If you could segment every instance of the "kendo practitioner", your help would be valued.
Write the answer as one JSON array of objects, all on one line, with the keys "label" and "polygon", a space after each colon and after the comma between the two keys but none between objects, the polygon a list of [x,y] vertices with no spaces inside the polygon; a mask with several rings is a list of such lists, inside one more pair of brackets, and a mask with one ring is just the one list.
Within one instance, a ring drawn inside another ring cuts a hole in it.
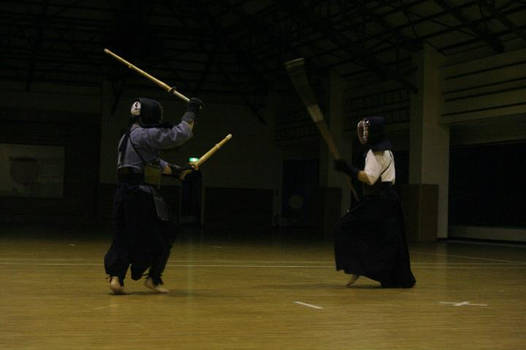
[{"label": "kendo practitioner", "polygon": [[163,111],[160,103],[152,99],[142,97],[135,100],[131,107],[130,126],[120,140],[118,148],[117,174],[118,184],[114,197],[113,212],[114,235],[112,243],[104,258],[105,270],[109,277],[111,290],[116,294],[124,294],[124,281],[128,268],[131,264],[131,278],[138,281],[149,267],[145,286],[159,293],[167,293],[169,289],[163,288],[162,274],[165,268],[173,241],[170,231],[174,229],[170,210],[159,192],[162,174],[180,177],[182,173],[191,170],[191,167],[182,167],[166,162],[160,158],[160,151],[180,146],[191,138],[195,120],[204,103],[196,98],[191,98],[179,124],[162,123]]},{"label": "kendo practitioner", "polygon": [[357,126],[357,131],[360,142],[368,148],[366,153],[364,170],[361,170],[347,163],[342,159],[335,160],[334,166],[337,171],[343,172],[363,183],[363,198],[354,205],[347,214],[338,221],[335,228],[335,261],[337,270],[341,270],[352,276],[347,286],[351,286],[361,275],[380,282],[382,287],[389,288],[408,288],[413,287],[416,281],[411,271],[409,254],[405,234],[403,214],[399,197],[393,188],[396,179],[395,168],[395,162],[390,143],[384,132],[384,117],[369,117],[360,121]]}]

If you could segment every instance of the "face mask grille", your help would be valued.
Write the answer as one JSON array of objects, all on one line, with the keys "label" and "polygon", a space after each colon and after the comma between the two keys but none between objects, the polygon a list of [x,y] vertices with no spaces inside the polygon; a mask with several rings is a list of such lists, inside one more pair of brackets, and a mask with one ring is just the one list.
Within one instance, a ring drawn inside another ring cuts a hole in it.
[{"label": "face mask grille", "polygon": [[360,143],[365,144],[368,142],[369,136],[369,124],[370,124],[368,120],[364,119],[359,122],[357,126],[357,132]]},{"label": "face mask grille", "polygon": [[136,116],[136,117],[140,116],[141,112],[141,105],[140,101],[136,101],[132,104],[131,109],[131,115]]}]

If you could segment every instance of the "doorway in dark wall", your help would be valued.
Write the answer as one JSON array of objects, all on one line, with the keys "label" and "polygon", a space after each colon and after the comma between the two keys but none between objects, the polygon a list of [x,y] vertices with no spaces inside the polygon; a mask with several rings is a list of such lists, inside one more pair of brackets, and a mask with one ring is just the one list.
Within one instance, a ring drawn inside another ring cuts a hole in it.
[{"label": "doorway in dark wall", "polygon": [[400,185],[407,185],[409,182],[409,151],[392,151],[395,159],[395,164],[396,180],[395,187],[399,188]]},{"label": "doorway in dark wall", "polygon": [[202,175],[200,171],[193,171],[186,176],[182,184],[180,219],[179,220],[181,224],[192,226],[200,226],[201,222],[202,204]]},{"label": "doorway in dark wall", "polygon": [[526,228],[526,218],[524,201],[526,197],[526,183],[524,179],[524,159],[526,159],[526,142],[518,143],[505,143],[459,146],[452,148],[450,152],[449,203],[449,225],[458,225]]},{"label": "doorway in dark wall", "polygon": [[285,160],[283,164],[282,203],[282,216],[281,225],[291,227],[308,227],[315,226],[317,215],[314,215],[316,192],[319,187],[319,161],[316,159],[308,159],[306,160]]}]

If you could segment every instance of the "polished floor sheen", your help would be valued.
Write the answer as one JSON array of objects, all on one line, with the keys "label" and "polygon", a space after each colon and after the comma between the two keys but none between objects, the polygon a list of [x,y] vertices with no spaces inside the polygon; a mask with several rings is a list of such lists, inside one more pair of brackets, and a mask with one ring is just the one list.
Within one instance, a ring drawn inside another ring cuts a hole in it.
[{"label": "polished floor sheen", "polygon": [[154,295],[140,283],[126,279],[127,296],[110,295],[101,260],[109,243],[108,237],[84,235],[50,234],[46,231],[10,234],[3,229],[0,239],[0,349],[288,349],[526,349],[526,246],[516,246],[461,243],[443,243],[411,245],[411,256],[417,284],[412,290],[382,289],[373,281],[361,277],[353,288],[344,288],[348,278],[334,270],[332,248],[329,243],[262,242],[187,240],[177,242],[165,276],[166,286],[172,289],[168,295]]}]

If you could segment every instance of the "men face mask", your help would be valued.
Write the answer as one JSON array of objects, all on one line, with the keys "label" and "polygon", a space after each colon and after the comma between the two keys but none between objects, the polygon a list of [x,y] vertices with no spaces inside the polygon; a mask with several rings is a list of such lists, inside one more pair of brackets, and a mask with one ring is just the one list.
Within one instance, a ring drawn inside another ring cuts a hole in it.
[{"label": "men face mask", "polygon": [[357,123],[357,132],[359,140],[361,144],[367,144],[369,137],[369,122],[366,118]]},{"label": "men face mask", "polygon": [[147,98],[138,98],[132,105],[130,110],[131,116],[138,120],[140,125],[144,127],[157,125],[162,122],[162,116],[163,112],[162,107],[158,101]]}]

